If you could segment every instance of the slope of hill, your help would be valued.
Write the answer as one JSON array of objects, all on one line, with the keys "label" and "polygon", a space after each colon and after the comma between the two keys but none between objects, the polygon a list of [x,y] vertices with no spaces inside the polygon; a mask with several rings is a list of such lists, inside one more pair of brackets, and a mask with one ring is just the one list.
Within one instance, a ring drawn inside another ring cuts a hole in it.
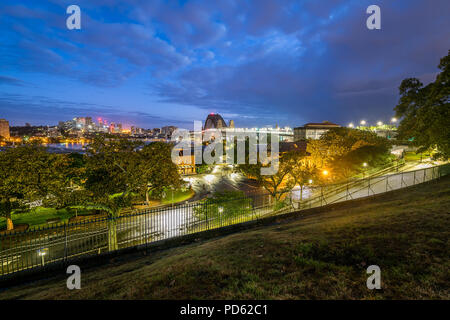
[{"label": "slope of hill", "polygon": [[[340,209],[305,215],[298,219],[177,248],[114,262],[109,265],[82,271],[82,289],[70,291],[66,288],[66,275],[4,290],[0,294],[0,299],[14,298],[49,299],[386,299],[449,299],[450,277],[448,271],[450,267],[450,176],[437,181],[367,199],[357,207],[344,206]],[[381,269],[381,290],[368,290],[366,286],[366,270],[369,265],[378,265]]]}]

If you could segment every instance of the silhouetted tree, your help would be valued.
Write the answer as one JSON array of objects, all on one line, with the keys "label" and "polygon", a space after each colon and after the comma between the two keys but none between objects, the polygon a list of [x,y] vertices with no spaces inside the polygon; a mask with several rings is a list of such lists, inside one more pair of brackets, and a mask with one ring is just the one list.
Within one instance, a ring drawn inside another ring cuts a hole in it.
[{"label": "silhouetted tree", "polygon": [[421,152],[432,149],[437,149],[439,155],[447,159],[450,157],[450,107],[449,103],[450,87],[450,50],[448,55],[442,58],[438,67],[441,71],[437,76],[435,81],[425,86],[417,78],[410,78],[403,80],[399,88],[400,94],[400,99],[398,104],[394,109],[396,112],[396,116],[402,118],[398,130],[400,139],[411,139],[414,145],[419,147],[418,152]]}]

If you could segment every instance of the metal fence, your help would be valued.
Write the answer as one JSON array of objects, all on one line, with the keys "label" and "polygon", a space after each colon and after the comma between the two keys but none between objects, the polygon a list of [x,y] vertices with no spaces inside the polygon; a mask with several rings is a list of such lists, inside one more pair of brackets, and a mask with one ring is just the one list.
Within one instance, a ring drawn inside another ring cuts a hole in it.
[{"label": "metal fence", "polygon": [[106,252],[181,236],[257,219],[271,215],[275,215],[317,207],[348,200],[365,197],[429,181],[450,173],[450,164],[378,177],[374,177],[338,184],[319,186],[307,186],[302,189],[295,189],[284,195],[277,201],[267,193],[257,193],[248,195],[244,198],[227,201],[202,201],[162,208],[143,210],[113,218],[105,217],[86,220],[82,222],[59,224],[35,228],[20,232],[1,232],[0,237],[0,275],[5,275],[51,263],[65,262],[77,256],[99,255]]}]

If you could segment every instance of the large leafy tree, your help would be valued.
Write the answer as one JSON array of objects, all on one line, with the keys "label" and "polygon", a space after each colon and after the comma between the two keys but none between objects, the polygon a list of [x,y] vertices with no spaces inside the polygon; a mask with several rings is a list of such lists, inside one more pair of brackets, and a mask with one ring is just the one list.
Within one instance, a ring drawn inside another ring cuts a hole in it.
[{"label": "large leafy tree", "polygon": [[334,128],[322,135],[320,139],[308,141],[307,151],[310,155],[310,163],[319,168],[333,169],[334,175],[334,179],[347,178],[357,171],[362,162],[366,162],[370,161],[372,166],[378,165],[382,162],[381,159],[389,160],[389,151],[391,144],[387,139],[379,136],[372,132],[348,128]]},{"label": "large leafy tree", "polygon": [[303,197],[303,191],[304,187],[310,184],[310,181],[317,183],[320,178],[319,170],[315,163],[307,160],[308,158],[307,153],[305,152],[292,151],[289,157],[292,164],[291,171],[289,175],[289,179],[291,180],[291,185],[300,187],[300,201]]},{"label": "large leafy tree", "polygon": [[109,250],[117,249],[117,238],[114,218],[118,216],[120,209],[131,205],[133,200],[137,197],[145,197],[149,191],[159,195],[165,187],[180,187],[180,178],[176,166],[171,160],[171,145],[160,143],[153,143],[144,147],[141,143],[124,138],[108,136],[99,136],[87,147],[86,164],[86,181],[84,185],[85,189],[91,193],[91,200],[86,202],[88,207],[105,211],[110,217],[109,224]]},{"label": "large leafy tree", "polygon": [[137,196],[140,197],[145,197],[149,192],[156,196],[160,196],[164,189],[168,187],[180,187],[180,177],[177,171],[177,167],[171,160],[171,146],[167,144],[159,142],[152,143],[144,146],[140,143],[123,138],[111,137],[104,137],[102,136],[95,139],[89,146],[87,150],[86,163],[86,171],[87,179],[85,185],[86,189],[90,190],[95,198],[101,200],[112,199],[112,195],[122,198],[126,202]]},{"label": "large leafy tree", "polygon": [[25,145],[14,148],[8,148],[6,151],[0,152],[0,214],[7,219],[7,229],[10,230],[14,227],[11,215],[14,210],[26,209],[26,203],[37,200],[43,200],[44,202],[57,201],[59,192],[65,188],[63,175],[68,163],[63,155],[52,154],[48,153],[44,147],[36,145]]},{"label": "large leafy tree", "polygon": [[295,150],[279,155],[279,162],[278,171],[272,175],[265,175],[261,174],[261,169],[265,166],[260,161],[256,164],[244,164],[239,166],[239,170],[245,175],[256,180],[278,203],[283,196],[283,195],[292,190],[298,180],[291,178],[296,167],[301,166],[300,160],[304,157],[305,153]]},{"label": "large leafy tree", "polygon": [[449,103],[450,87],[450,50],[448,55],[442,58],[438,67],[441,71],[437,76],[435,81],[425,86],[417,78],[410,78],[403,80],[399,88],[400,94],[400,99],[398,104],[394,109],[396,112],[396,116],[402,118],[398,130],[400,139],[411,139],[414,145],[419,147],[418,152],[436,148],[440,156],[448,159],[450,156],[450,107]]},{"label": "large leafy tree", "polygon": [[172,146],[166,143],[160,142],[154,142],[144,146],[139,153],[140,164],[139,169],[141,176],[136,189],[136,192],[140,192],[141,195],[145,194],[147,202],[149,194],[155,197],[160,197],[167,187],[175,188],[179,188],[181,184],[180,176],[175,165],[171,160],[171,150]]}]

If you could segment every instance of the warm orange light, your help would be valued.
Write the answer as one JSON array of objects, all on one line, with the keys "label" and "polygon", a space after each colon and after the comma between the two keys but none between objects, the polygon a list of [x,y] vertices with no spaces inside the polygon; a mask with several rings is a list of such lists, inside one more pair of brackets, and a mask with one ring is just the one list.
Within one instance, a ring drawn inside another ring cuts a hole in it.
[{"label": "warm orange light", "polygon": [[322,174],[326,176],[327,175],[330,173],[326,170],[323,170]]}]

